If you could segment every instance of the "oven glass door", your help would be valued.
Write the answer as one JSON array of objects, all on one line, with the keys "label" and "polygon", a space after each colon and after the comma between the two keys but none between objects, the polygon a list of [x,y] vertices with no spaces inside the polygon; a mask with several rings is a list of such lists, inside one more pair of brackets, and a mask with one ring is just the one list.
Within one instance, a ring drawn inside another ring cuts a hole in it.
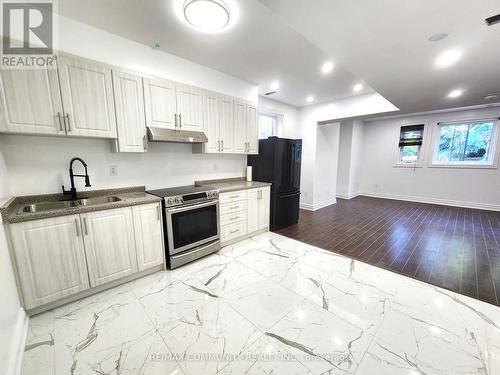
[{"label": "oven glass door", "polygon": [[189,206],[170,209],[167,209],[167,219],[169,251],[170,255],[173,255],[219,238],[219,225],[218,202],[207,202],[209,203],[196,204]]}]

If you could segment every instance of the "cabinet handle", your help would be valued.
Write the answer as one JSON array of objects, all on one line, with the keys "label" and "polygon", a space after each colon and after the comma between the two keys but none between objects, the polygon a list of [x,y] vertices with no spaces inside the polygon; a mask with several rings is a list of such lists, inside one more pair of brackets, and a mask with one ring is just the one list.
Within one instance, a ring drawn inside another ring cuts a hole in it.
[{"label": "cabinet handle", "polygon": [[231,234],[241,231],[239,229],[235,229],[235,230],[230,231]]},{"label": "cabinet handle", "polygon": [[84,221],[85,236],[86,235],[88,235],[88,226],[87,219],[85,216]]},{"label": "cabinet handle", "polygon": [[80,232],[78,220],[79,219],[75,219],[76,233],[78,238],[79,236],[80,238]]},{"label": "cabinet handle", "polygon": [[221,151],[224,151],[224,144],[222,139],[221,142]]},{"label": "cabinet handle", "polygon": [[218,140],[218,150],[220,153],[221,149],[220,140]]},{"label": "cabinet handle", "polygon": [[71,128],[69,113],[66,113],[64,116],[64,122],[66,127],[66,119],[67,121],[67,128],[70,133],[72,131]]},{"label": "cabinet handle", "polygon": [[144,150],[147,150],[147,139],[145,134],[143,137],[143,146]]},{"label": "cabinet handle", "polygon": [[160,221],[160,207],[158,204],[157,209],[157,220]]},{"label": "cabinet handle", "polygon": [[233,206],[229,208],[231,209],[231,210],[239,208],[239,206]]},{"label": "cabinet handle", "polygon": [[175,122],[175,128],[179,127],[178,126],[178,115],[176,114],[174,114]]},{"label": "cabinet handle", "polygon": [[61,112],[57,112],[58,119],[59,123],[59,128],[61,132],[63,131],[63,127],[62,123]]},{"label": "cabinet handle", "polygon": [[231,222],[232,221],[236,220],[240,218],[239,216],[235,217],[230,218]]},{"label": "cabinet handle", "polygon": [[179,127],[181,130],[182,126],[182,118],[180,113],[179,115]]}]

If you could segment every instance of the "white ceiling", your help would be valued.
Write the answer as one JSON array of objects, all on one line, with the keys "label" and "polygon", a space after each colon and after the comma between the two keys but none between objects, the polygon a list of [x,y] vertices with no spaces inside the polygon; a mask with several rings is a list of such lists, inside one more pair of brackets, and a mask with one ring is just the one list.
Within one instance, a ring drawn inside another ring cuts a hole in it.
[{"label": "white ceiling", "polygon": [[[207,34],[198,32],[188,27],[177,18],[173,9],[173,0],[59,0],[59,13],[65,16],[121,36],[147,45],[160,44],[160,49],[258,85],[260,94],[270,91],[269,86],[274,79],[280,82],[278,93],[268,97],[300,107],[307,104],[305,98],[310,95],[315,96],[315,103],[353,96],[353,85],[363,81],[337,64],[333,72],[325,77],[320,70],[322,64],[331,59],[328,55],[281,21],[276,15],[260,2],[256,0],[234,0],[239,8],[239,20],[229,31],[218,34]],[[372,88],[364,83],[364,89],[355,95],[373,92]]]},{"label": "white ceiling", "polygon": [[[491,92],[500,92],[500,24],[488,27],[483,19],[500,13],[500,0],[419,0],[415,1],[393,0],[346,0],[342,1],[322,0],[260,0],[285,22],[358,76],[363,78],[372,87],[404,112],[419,112],[454,107],[463,107],[488,103],[482,97]],[[434,63],[437,56],[448,49],[461,49],[464,57],[454,65],[445,69],[437,69]],[[428,42],[430,35],[442,32],[449,33],[449,37],[439,42]],[[447,97],[448,92],[459,88],[465,91],[461,97],[453,99]]]}]

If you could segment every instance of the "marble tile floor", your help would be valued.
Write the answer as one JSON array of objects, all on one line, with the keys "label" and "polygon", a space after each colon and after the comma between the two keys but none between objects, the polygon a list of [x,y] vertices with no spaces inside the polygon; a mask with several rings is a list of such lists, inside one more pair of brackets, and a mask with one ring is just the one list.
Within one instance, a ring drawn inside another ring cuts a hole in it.
[{"label": "marble tile floor", "polygon": [[23,375],[42,374],[126,375],[133,374],[357,374],[361,375],[422,374],[500,374],[500,308],[381,269],[272,233],[265,233],[223,249],[218,253],[173,271],[161,272],[31,318],[23,363]]}]

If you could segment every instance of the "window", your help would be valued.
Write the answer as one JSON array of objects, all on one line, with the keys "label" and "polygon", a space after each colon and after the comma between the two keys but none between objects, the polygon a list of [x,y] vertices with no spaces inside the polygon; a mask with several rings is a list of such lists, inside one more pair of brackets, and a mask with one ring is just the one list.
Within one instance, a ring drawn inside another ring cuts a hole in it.
[{"label": "window", "polygon": [[281,117],[280,115],[265,113],[261,113],[259,120],[259,139],[266,139],[272,136],[279,136],[279,128],[281,121]]},{"label": "window", "polygon": [[433,162],[434,165],[463,166],[492,166],[494,162],[497,125],[496,121],[482,120],[484,121],[466,121],[450,123],[444,122],[438,124],[439,134],[434,153]]},{"label": "window", "polygon": [[398,164],[417,164],[420,159],[421,150],[423,141],[424,124],[416,125],[402,126],[400,131],[399,148],[399,153]]}]

